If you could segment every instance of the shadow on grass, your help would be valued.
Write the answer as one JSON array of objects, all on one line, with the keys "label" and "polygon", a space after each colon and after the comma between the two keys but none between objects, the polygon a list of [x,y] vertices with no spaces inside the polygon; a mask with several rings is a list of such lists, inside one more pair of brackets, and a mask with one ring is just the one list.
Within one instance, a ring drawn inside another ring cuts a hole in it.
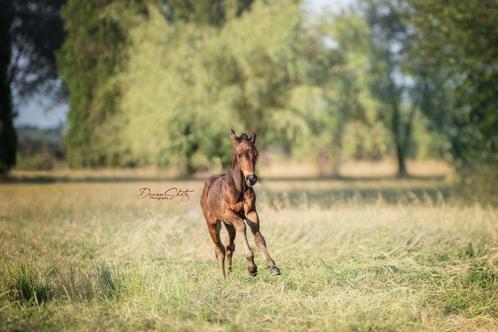
[{"label": "shadow on grass", "polygon": [[343,188],[331,189],[309,190],[292,190],[278,191],[266,189],[261,192],[265,200],[269,202],[271,206],[278,208],[307,206],[312,206],[327,207],[334,204],[341,203],[372,203],[379,202],[391,204],[437,204],[445,202],[454,194],[455,188],[449,185],[437,186],[432,186],[411,188],[409,187],[401,189],[393,188]]},{"label": "shadow on grass", "polygon": [[64,183],[123,183],[146,182],[161,182],[170,181],[193,182],[198,182],[204,179],[192,176],[190,177],[148,177],[126,176],[121,177],[103,176],[94,177],[90,176],[81,177],[61,176],[39,176],[27,177],[19,176],[15,177],[11,176],[0,177],[0,184],[41,184]]},{"label": "shadow on grass", "polygon": [[445,176],[439,175],[426,175],[428,176],[409,175],[404,177],[400,177],[388,175],[384,176],[343,176],[340,175],[336,176],[306,176],[290,177],[286,176],[270,177],[265,177],[262,179],[274,182],[286,182],[290,181],[311,182],[329,181],[352,182],[369,182],[382,181],[389,180],[387,181],[406,180],[433,181],[443,181],[445,178]]},{"label": "shadow on grass", "polygon": [[[39,175],[37,176],[0,176],[0,184],[5,183],[23,183],[28,184],[61,183],[117,183],[150,182],[178,181],[185,182],[196,182],[203,181],[211,175],[171,176],[148,177],[146,176],[83,176],[79,177],[54,175]],[[401,178],[394,176],[362,176],[358,177],[336,176],[300,176],[296,177],[282,176],[261,177],[263,181],[280,182],[294,182],[292,181],[309,182],[334,181],[355,183],[360,182],[371,182],[387,180],[391,181],[400,180],[438,181],[444,180],[444,176],[409,176]]]}]

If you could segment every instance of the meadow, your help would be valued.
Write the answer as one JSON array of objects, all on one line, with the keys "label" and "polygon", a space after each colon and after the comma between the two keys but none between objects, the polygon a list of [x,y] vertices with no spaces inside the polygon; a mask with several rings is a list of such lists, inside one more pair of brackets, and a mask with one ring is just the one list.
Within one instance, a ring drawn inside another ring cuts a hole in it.
[{"label": "meadow", "polygon": [[[444,179],[433,177],[398,180],[386,177],[356,179],[270,178],[256,185],[262,228],[272,255],[282,270],[281,277],[271,277],[250,235],[259,271],[255,279],[248,276],[239,238],[234,257],[234,272],[224,281],[220,275],[198,202],[202,183],[199,179],[173,180],[129,177],[119,180],[59,178],[59,181],[37,177],[0,185],[0,330],[177,330],[228,331],[249,330],[330,331],[413,330],[454,331],[497,330],[498,323],[498,208],[491,206],[462,200],[452,194],[452,188]],[[189,200],[159,200],[137,199],[137,190],[143,186],[158,192],[173,187],[194,189]]]}]

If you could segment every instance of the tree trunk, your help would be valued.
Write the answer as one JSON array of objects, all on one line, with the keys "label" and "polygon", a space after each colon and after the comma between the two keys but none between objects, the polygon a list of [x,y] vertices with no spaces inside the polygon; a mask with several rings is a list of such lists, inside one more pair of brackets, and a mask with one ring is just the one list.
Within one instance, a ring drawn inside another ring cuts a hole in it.
[{"label": "tree trunk", "polygon": [[407,173],[405,161],[405,145],[402,138],[401,117],[400,111],[397,103],[392,96],[392,115],[391,130],[393,135],[396,152],[396,158],[398,166],[397,177],[406,177]]},{"label": "tree trunk", "polygon": [[391,126],[391,131],[393,136],[396,152],[396,160],[398,165],[397,176],[400,178],[408,176],[406,165],[406,153],[410,139],[414,113],[416,108],[412,108],[412,109],[406,123],[403,125],[401,114],[399,96],[396,92],[395,86],[393,81],[390,81],[390,94],[392,111]]},{"label": "tree trunk", "polygon": [[16,162],[16,154],[17,138],[15,130],[13,126],[13,118],[11,88],[11,78],[9,74],[9,69],[11,54],[11,46],[10,33],[11,19],[12,15],[10,2],[5,0],[0,0],[0,174],[6,174]]},{"label": "tree trunk", "polygon": [[396,141],[396,157],[398,166],[397,177],[406,177],[407,175],[405,151],[401,143]]}]

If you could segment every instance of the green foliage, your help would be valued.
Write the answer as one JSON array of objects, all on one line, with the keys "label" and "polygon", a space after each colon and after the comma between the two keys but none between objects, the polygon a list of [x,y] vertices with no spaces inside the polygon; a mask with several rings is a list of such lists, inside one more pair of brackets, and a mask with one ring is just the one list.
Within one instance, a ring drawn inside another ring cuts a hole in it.
[{"label": "green foliage", "polygon": [[[94,0],[87,2],[69,1],[63,11],[67,39],[58,57],[62,75],[69,89],[70,107],[66,145],[71,166],[122,166],[143,165],[174,166],[188,173],[229,164],[231,146],[226,134],[231,127],[239,131],[257,130],[259,147],[278,150],[297,157],[331,157],[335,166],[344,158],[382,158],[395,153],[399,166],[399,175],[406,175],[405,159],[409,157],[441,157],[451,152],[455,161],[494,159],[496,155],[496,80],[495,49],[491,43],[497,32],[492,24],[495,5],[486,3],[487,13],[473,1],[469,13],[463,13],[464,6],[411,0],[401,1],[381,0],[360,2],[359,11],[350,10],[337,14],[327,13],[312,20],[305,16],[299,1],[259,1],[241,0],[189,1],[129,0],[122,2]],[[470,19],[483,16],[473,27],[469,26]],[[490,37],[478,37],[480,30],[489,32]],[[435,47],[445,51],[432,56]]]},{"label": "green foliage", "polygon": [[420,89],[418,82],[413,80],[410,73],[405,68],[410,59],[407,55],[408,49],[414,34],[412,30],[406,21],[410,14],[409,8],[406,2],[394,0],[379,0],[377,1],[365,1],[362,8],[371,32],[370,44],[371,70],[370,84],[372,92],[380,103],[381,117],[391,134],[398,165],[398,176],[403,176],[407,174],[405,162],[413,139],[412,135],[414,119],[419,107]]},{"label": "green foliage", "polygon": [[[129,150],[134,164],[181,165],[189,172],[212,165],[227,164],[231,148],[226,129],[234,127],[238,130],[255,129],[259,135],[258,146],[263,147],[276,146],[297,155],[327,154],[339,160],[343,156],[380,157],[386,150],[387,141],[384,129],[377,120],[377,105],[366,84],[368,73],[368,28],[360,17],[352,12],[342,17],[325,18],[315,26],[307,27],[298,3],[277,1],[266,4],[257,2],[242,16],[229,18],[221,28],[182,21],[171,24],[156,7],[150,7],[148,16],[130,33],[132,42],[128,64],[119,79],[123,88],[120,111],[115,118],[113,130],[122,149]],[[362,136],[346,143],[354,146],[349,151],[343,141],[352,125],[363,127]],[[327,46],[327,38],[337,43],[338,47]]]},{"label": "green foliage", "polygon": [[[195,35],[195,24],[208,23],[207,31],[210,25],[218,25],[228,17],[239,15],[250,6],[251,1],[227,1],[224,5],[222,13],[215,11],[223,2],[209,2],[190,3],[174,1],[162,3],[163,11],[158,11],[154,1],[139,1],[113,2],[95,0],[87,2],[69,1],[63,11],[65,26],[68,36],[59,57],[59,63],[62,70],[62,75],[70,91],[70,104],[71,110],[68,117],[68,132],[66,136],[66,143],[69,164],[73,166],[129,165],[153,162],[159,165],[168,164],[179,159],[168,155],[173,151],[188,159],[187,165],[188,171],[192,169],[192,159],[197,149],[196,145],[201,139],[199,129],[199,123],[190,118],[195,116],[194,112],[185,113],[185,107],[175,110],[177,116],[166,115],[167,122],[176,121],[176,126],[166,125],[151,114],[152,125],[142,126],[140,116],[129,118],[117,115],[118,105],[124,105],[129,99],[125,96],[121,97],[121,91],[127,91],[129,83],[122,80],[127,74],[120,74],[127,66],[127,58],[131,56],[130,65],[131,67],[143,53],[149,50],[147,43],[148,35],[142,46],[137,36],[145,22],[163,21],[159,31],[152,31],[158,36],[151,39],[160,47],[167,46],[173,59],[175,49],[169,49],[170,45],[160,45],[168,34],[176,33],[183,37],[182,42]],[[177,141],[171,145],[160,144],[141,151],[144,145],[148,145],[144,138],[152,133],[159,139],[159,135],[167,137],[167,133]],[[210,156],[220,156],[220,145],[214,140],[205,152]],[[168,32],[167,19],[180,22],[179,26]],[[145,79],[153,85],[160,84],[154,74]],[[129,43],[130,29],[134,30],[136,47]],[[147,16],[147,2],[155,11],[148,20]],[[152,59],[154,64],[163,57],[156,53],[157,59]],[[202,136],[210,138],[208,127]],[[140,86],[133,85],[132,89],[143,91]],[[141,98],[149,98],[148,93],[141,93]],[[188,28],[184,31],[180,28],[182,24]],[[160,71],[159,67],[153,69],[154,73]],[[132,131],[132,138],[128,135],[130,127]],[[185,21],[194,23],[190,27]],[[181,66],[189,66],[184,61]],[[131,83],[140,83],[133,79]],[[136,109],[140,113],[144,109]],[[132,29],[135,24],[139,26]],[[160,128],[154,128],[162,124]]]},{"label": "green foliage", "polygon": [[10,68],[11,76],[10,81],[17,100],[24,100],[37,95],[53,98],[55,104],[63,98],[65,90],[59,81],[55,52],[61,48],[65,35],[60,10],[67,0],[2,0],[12,6],[11,18],[13,23],[10,30],[12,42],[12,62]]},{"label": "green foliage", "polygon": [[112,153],[105,151],[105,137],[108,133],[102,133],[102,128],[115,112],[120,89],[113,78],[119,70],[125,55],[125,48],[129,26],[133,24],[132,18],[144,11],[144,3],[139,0],[132,0],[113,3],[105,0],[93,0],[91,1],[68,1],[62,12],[67,37],[62,49],[57,56],[61,75],[69,90],[70,112],[68,116],[68,132],[66,136],[66,143],[69,164],[73,166],[94,166],[104,164],[112,164],[117,157],[116,152]]},{"label": "green foliage", "polygon": [[498,3],[494,1],[481,1],[475,0],[463,2],[451,1],[441,1],[431,2],[415,0],[409,0],[414,12],[411,22],[416,29],[417,37],[413,45],[411,56],[414,60],[413,64],[426,87],[423,109],[435,127],[450,139],[452,156],[458,167],[466,167],[484,162],[496,165],[498,161],[498,106],[497,101],[498,91],[498,25],[496,24],[498,16]]},{"label": "green foliage", "polygon": [[[90,22],[78,22],[78,13],[89,6],[69,3],[65,10],[66,21],[75,21],[86,33],[71,34],[72,23],[68,23],[69,38],[64,47],[70,62],[66,63],[62,52],[61,63],[68,71],[71,108],[67,138],[68,157],[71,165],[134,165],[155,164],[159,166],[174,165],[190,173],[198,169],[229,163],[231,145],[227,137],[227,129],[233,127],[239,131],[253,129],[259,133],[261,147],[276,146],[296,155],[329,155],[338,160],[343,157],[378,157],[385,153],[388,145],[384,128],[378,123],[376,103],[366,85],[368,70],[368,29],[361,17],[353,13],[340,17],[326,17],[316,26],[307,26],[299,3],[277,1],[268,3],[244,1],[224,2],[220,12],[212,10],[221,3],[192,3],[170,1],[162,4],[150,3],[145,11],[149,15],[131,14],[115,22],[113,18],[123,14],[118,7],[113,9],[115,15],[107,15],[106,7],[92,5],[91,10],[103,12]],[[115,35],[109,34],[108,20],[121,28],[127,20],[135,22],[134,27]],[[114,58],[107,59],[97,45],[115,45]],[[76,80],[77,72],[96,76]],[[360,136],[349,136],[350,131],[362,128]],[[102,68],[91,68],[83,63],[97,63]],[[327,46],[327,38],[337,43],[338,47]],[[92,53],[78,51],[82,46]],[[100,34],[88,33],[99,28]],[[77,55],[69,51],[78,49]]]},{"label": "green foliage", "polygon": [[241,14],[250,9],[250,8],[254,0],[225,0],[203,1],[166,0],[159,2],[161,3],[165,13],[165,17],[171,22],[177,22],[179,21],[193,23],[200,25],[222,26],[228,19],[240,16]]},{"label": "green foliage", "polygon": [[29,97],[36,93],[46,94],[51,92],[51,97],[58,99],[64,90],[56,79],[58,75],[54,52],[61,46],[64,36],[59,9],[66,0],[36,0],[28,1],[0,0],[0,173],[4,175],[16,162],[16,149],[18,145],[13,122],[15,111],[19,105],[13,105],[12,98],[13,92],[17,100]]},{"label": "green foliage", "polygon": [[201,167],[206,167],[211,162],[228,164],[231,146],[228,138],[228,128],[233,127],[238,130],[255,129],[263,139],[258,143],[263,147],[276,138],[271,136],[279,112],[288,111],[290,97],[306,75],[299,48],[304,38],[299,7],[294,4],[269,4],[255,3],[250,11],[238,18],[229,19],[222,28],[205,26],[201,29],[195,24],[181,22],[169,23],[157,8],[151,7],[149,17],[144,19],[131,33],[132,43],[128,65],[119,79],[123,87],[120,113],[116,118],[116,126],[124,129],[117,131],[124,148],[129,148],[133,159],[139,164],[154,163],[158,165],[183,164],[188,171]]},{"label": "green foliage", "polygon": [[62,134],[62,128],[42,129],[34,127],[23,126],[17,128],[18,140],[17,162],[16,169],[35,170],[47,170],[55,168],[58,164],[62,164],[64,160],[64,152]]},{"label": "green foliage", "polygon": [[312,136],[310,145],[319,146],[321,150],[337,160],[342,157],[349,158],[378,158],[386,153],[389,146],[388,132],[379,120],[379,102],[375,99],[368,86],[371,66],[369,55],[370,30],[364,19],[357,13],[350,11],[335,15],[328,15],[323,17],[317,28],[317,38],[321,39],[323,43],[322,48],[317,49],[326,60],[318,65],[313,63],[317,72],[314,76],[317,86],[322,85],[324,93],[322,100],[313,101],[322,107],[315,110],[312,117],[308,115],[307,122],[311,129]]}]

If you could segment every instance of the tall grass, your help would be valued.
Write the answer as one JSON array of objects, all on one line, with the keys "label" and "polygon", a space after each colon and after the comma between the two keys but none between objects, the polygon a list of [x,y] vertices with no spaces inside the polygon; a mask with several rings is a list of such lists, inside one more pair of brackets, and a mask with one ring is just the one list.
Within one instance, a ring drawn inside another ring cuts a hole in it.
[{"label": "tall grass", "polygon": [[40,304],[50,299],[52,295],[51,292],[51,288],[48,281],[49,277],[35,267],[33,262],[21,261],[14,265],[5,268],[9,271],[6,277],[6,291],[10,293],[12,300],[17,301],[22,301],[31,304]]},{"label": "tall grass", "polygon": [[[220,277],[212,244],[198,206],[201,183],[146,183],[157,190],[189,185],[196,193],[190,202],[137,200],[136,193],[143,183],[125,183],[2,185],[0,191],[0,330],[238,330],[493,330],[498,323],[498,210],[490,205],[467,204],[444,195],[410,196],[410,189],[395,195],[406,199],[373,199],[367,194],[328,200],[324,183],[306,183],[302,191],[322,190],[322,195],[292,195],[297,189],[267,182],[256,188],[260,194],[258,203],[262,226],[270,251],[282,270],[282,277],[273,278],[265,268],[264,260],[255,248],[256,262],[260,268],[257,278],[248,278],[239,238],[234,258],[234,273],[225,281]],[[329,195],[336,198],[337,190],[349,190],[338,185]],[[377,183],[390,188],[396,184]],[[375,188],[370,181],[366,186]]]}]

